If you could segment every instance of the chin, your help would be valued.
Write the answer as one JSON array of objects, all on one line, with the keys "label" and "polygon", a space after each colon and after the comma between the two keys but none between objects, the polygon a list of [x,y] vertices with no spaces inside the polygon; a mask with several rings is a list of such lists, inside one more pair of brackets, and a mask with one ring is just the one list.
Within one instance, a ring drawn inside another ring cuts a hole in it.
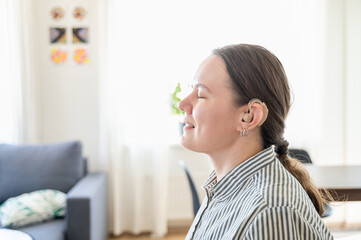
[{"label": "chin", "polygon": [[199,146],[193,142],[190,141],[186,139],[187,138],[183,135],[181,138],[181,139],[180,143],[182,147],[188,150],[195,152],[203,153],[205,152],[201,150]]},{"label": "chin", "polygon": [[193,151],[194,151],[194,144],[191,144],[189,140],[188,141],[184,135],[181,137],[180,144],[183,148]]}]

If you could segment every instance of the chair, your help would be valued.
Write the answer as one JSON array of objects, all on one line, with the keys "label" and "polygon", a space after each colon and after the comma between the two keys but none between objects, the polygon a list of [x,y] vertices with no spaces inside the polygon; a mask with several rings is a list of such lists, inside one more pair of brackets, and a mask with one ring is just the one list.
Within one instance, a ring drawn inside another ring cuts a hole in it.
[{"label": "chair", "polygon": [[[292,148],[294,149],[289,149],[289,156],[293,158],[298,159],[301,163],[308,164],[312,164],[312,161],[307,151],[306,151],[302,149],[296,149]],[[325,204],[324,207],[324,214],[323,212],[322,218],[328,217],[328,216],[332,215],[333,211],[333,209],[327,204]]]},{"label": "chair", "polygon": [[290,157],[298,159],[299,161],[303,163],[307,163],[312,164],[311,158],[310,157],[307,151],[306,151],[302,149],[289,149],[289,155]]},{"label": "chair", "polygon": [[[52,144],[22,145],[0,144],[0,205],[9,198],[21,195],[21,194],[43,189],[52,189],[67,193],[67,210],[65,218],[55,219],[48,221],[23,227],[18,229],[31,235],[35,240],[46,240],[50,239],[55,240],[103,240],[108,239],[107,212],[107,178],[106,173],[99,172],[95,173],[88,173],[86,160],[82,157],[82,146],[80,142],[75,141]],[[0,228],[3,228],[0,223]]]},{"label": "chair", "polygon": [[193,205],[193,211],[195,217],[200,207],[200,203],[197,191],[193,180],[191,176],[191,174],[188,168],[184,162],[180,160],[179,163],[179,164],[185,171],[188,181],[191,191],[192,195]]}]

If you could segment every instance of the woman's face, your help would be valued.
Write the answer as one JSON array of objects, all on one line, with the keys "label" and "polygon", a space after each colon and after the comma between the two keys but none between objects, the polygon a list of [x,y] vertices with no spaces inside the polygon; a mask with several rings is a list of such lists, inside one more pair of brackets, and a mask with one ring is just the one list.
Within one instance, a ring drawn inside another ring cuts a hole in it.
[{"label": "woman's face", "polygon": [[226,69],[226,67],[222,59],[215,55],[211,55],[201,64],[196,73],[194,81],[194,87],[191,93],[179,103],[179,108],[185,112],[185,123],[184,132],[180,143],[186,148],[190,150],[209,154],[210,153],[225,150],[233,144],[240,138],[237,126],[240,120],[240,112],[241,108],[237,107],[234,100],[234,94],[231,90],[231,81]]}]

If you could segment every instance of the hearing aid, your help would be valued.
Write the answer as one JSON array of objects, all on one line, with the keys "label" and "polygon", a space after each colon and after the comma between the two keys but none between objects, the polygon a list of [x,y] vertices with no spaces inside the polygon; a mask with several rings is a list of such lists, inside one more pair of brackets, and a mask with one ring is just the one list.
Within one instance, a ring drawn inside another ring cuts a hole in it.
[{"label": "hearing aid", "polygon": [[263,109],[263,117],[259,123],[258,126],[260,126],[264,123],[267,118],[268,114],[268,109],[265,103],[260,100],[256,98],[252,99],[251,99],[248,104],[248,110],[249,112],[244,114],[243,119],[243,121],[250,123],[253,119],[252,107],[252,103],[256,103],[261,105]]}]

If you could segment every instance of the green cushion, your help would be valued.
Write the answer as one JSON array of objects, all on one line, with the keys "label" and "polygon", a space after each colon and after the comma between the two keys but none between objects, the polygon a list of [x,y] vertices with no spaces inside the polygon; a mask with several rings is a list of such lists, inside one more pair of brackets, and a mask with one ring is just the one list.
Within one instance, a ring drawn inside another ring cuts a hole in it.
[{"label": "green cushion", "polygon": [[1,225],[5,227],[16,228],[35,223],[41,222],[52,219],[56,217],[61,217],[65,215],[66,209],[66,194],[56,190],[45,189],[47,190],[40,190],[29,193],[26,193],[16,197],[10,198],[3,203],[0,207],[0,217]]}]

